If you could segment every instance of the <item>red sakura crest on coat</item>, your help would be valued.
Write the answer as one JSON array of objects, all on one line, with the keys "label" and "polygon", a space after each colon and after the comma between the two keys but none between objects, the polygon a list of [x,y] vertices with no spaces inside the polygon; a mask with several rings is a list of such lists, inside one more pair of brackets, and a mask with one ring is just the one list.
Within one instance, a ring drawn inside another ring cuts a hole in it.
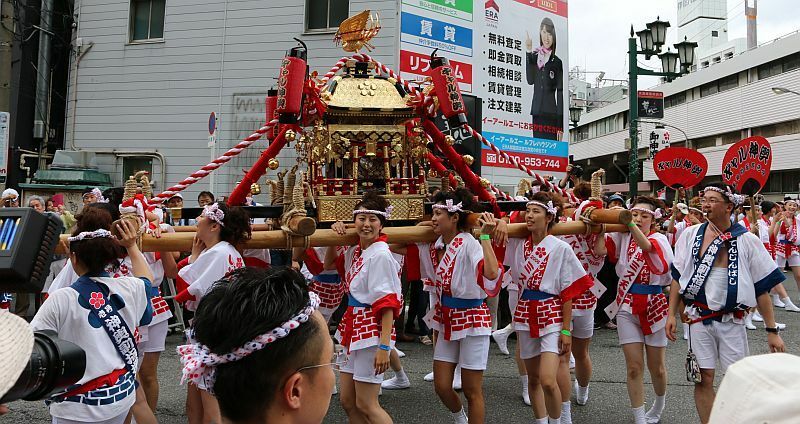
[{"label": "red sakura crest on coat", "polygon": [[129,269],[127,265],[123,263],[119,267],[120,273],[123,275],[129,275]]},{"label": "red sakura crest on coat", "polygon": [[459,237],[457,237],[451,242],[453,247],[453,248],[457,248],[463,243],[463,239]]},{"label": "red sakura crest on coat", "polygon": [[536,248],[534,254],[539,257],[544,257],[546,254],[546,249],[543,247],[540,246]]},{"label": "red sakura crest on coat", "polygon": [[105,304],[105,300],[103,297],[102,293],[98,292],[92,292],[91,295],[89,302],[91,306],[97,309],[101,308]]}]

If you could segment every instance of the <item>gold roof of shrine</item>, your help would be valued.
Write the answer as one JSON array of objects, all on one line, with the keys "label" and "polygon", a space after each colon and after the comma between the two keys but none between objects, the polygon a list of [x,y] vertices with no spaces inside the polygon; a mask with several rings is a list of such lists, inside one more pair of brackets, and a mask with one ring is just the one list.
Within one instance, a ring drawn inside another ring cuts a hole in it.
[{"label": "gold roof of shrine", "polygon": [[328,106],[328,113],[339,114],[346,111],[351,112],[371,111],[380,112],[394,112],[401,116],[411,116],[412,110],[407,103],[408,94],[401,94],[402,87],[398,85],[394,79],[371,76],[365,77],[347,76],[337,76],[332,79],[332,83],[322,95]]}]

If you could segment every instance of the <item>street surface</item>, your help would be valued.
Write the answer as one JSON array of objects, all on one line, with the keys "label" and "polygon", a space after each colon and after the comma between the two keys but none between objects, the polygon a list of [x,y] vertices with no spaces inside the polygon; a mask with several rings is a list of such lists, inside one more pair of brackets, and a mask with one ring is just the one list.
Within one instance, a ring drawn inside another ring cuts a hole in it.
[{"label": "street surface", "polygon": [[[594,372],[591,380],[589,404],[579,407],[573,402],[573,423],[632,423],[625,382],[625,365],[621,350],[618,345],[616,330],[596,330],[591,349],[594,365]],[[423,381],[423,376],[431,371],[432,347],[415,342],[397,344],[407,355],[402,362],[412,382],[411,389],[390,391],[384,390],[380,402],[397,423],[449,423],[453,419],[435,394],[432,383]],[[486,418],[489,423],[531,423],[533,418],[531,407],[524,406],[520,394],[520,385],[513,357],[503,355],[492,342],[489,357],[489,364],[484,379],[484,391],[486,399]],[[685,381],[684,364],[687,346],[686,341],[680,340],[668,346],[666,355],[669,378],[666,408],[662,417],[662,423],[687,423],[698,422],[694,406],[691,384]],[[160,423],[185,423],[184,409],[185,387],[179,386],[180,370],[175,348],[181,341],[180,335],[172,334],[167,338],[167,350],[162,355],[159,368],[161,387],[157,417]],[[51,422],[43,402],[17,402],[10,404],[11,413],[0,419],[2,423],[25,424]],[[788,353],[800,353],[800,313],[792,313],[779,309],[776,314],[778,321],[787,324],[787,328],[782,334]],[[763,329],[763,323],[757,323],[758,330],[748,332],[751,355],[767,353],[766,333]],[[334,394],[325,423],[346,423],[346,417]],[[786,287],[793,300],[798,304],[798,291],[789,272],[787,275]],[[650,385],[645,386],[648,409],[654,396]],[[511,339],[508,345],[513,354],[515,340]]]}]

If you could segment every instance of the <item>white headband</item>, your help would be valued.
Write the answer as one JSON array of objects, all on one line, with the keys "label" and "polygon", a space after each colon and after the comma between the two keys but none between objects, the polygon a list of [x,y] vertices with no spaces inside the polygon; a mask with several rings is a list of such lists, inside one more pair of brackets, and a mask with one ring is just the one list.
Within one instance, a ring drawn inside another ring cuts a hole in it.
[{"label": "white headband", "polygon": [[353,211],[353,215],[354,217],[359,214],[373,214],[382,216],[388,220],[391,216],[393,210],[393,206],[389,205],[385,211],[374,210],[366,209],[358,209]]},{"label": "white headband", "polygon": [[727,190],[724,190],[717,187],[709,186],[704,189],[702,195],[708,190],[714,191],[719,193],[727,197],[732,204],[736,207],[744,203],[746,197],[742,195],[733,193],[730,188],[726,186]]},{"label": "white headband", "polygon": [[225,215],[223,211],[219,209],[219,205],[216,203],[211,203],[213,204],[206,205],[201,213],[201,216],[205,217],[215,222],[224,227],[225,226],[223,222]]},{"label": "white headband", "polygon": [[444,204],[435,204],[431,207],[434,209],[444,209],[451,213],[462,212],[466,212],[462,208],[462,202],[456,203],[458,204],[453,204],[453,199],[447,199]]},{"label": "white headband", "polygon": [[102,193],[99,189],[95,187],[89,192],[83,194],[83,198],[84,197],[88,194],[94,195],[96,198],[95,202],[98,203],[108,203],[108,200],[103,197]]},{"label": "white headband", "polygon": [[540,207],[544,209],[546,212],[555,216],[557,213],[557,208],[554,206],[552,201],[548,201],[547,204],[545,204],[541,202],[533,200],[534,201],[531,201],[527,202],[526,207],[528,206],[535,205]]},{"label": "white headband", "polygon": [[181,384],[188,380],[197,384],[202,382],[212,394],[216,375],[216,369],[217,365],[238,361],[253,353],[263,349],[269,344],[289,335],[291,331],[296,329],[302,324],[310,320],[311,316],[319,305],[320,300],[317,294],[309,291],[309,303],[294,316],[279,326],[263,334],[259,335],[230,352],[220,355],[211,352],[207,346],[193,341],[193,330],[189,330],[189,344],[178,346],[176,350],[183,366]]},{"label": "white headband", "polygon": [[88,232],[82,232],[75,236],[68,238],[68,242],[72,242],[79,241],[87,239],[102,238],[115,238],[110,231],[103,229],[99,229],[94,231]]},{"label": "white headband", "polygon": [[648,213],[654,216],[655,219],[659,219],[663,216],[662,215],[659,209],[654,210],[646,209],[648,208],[636,207],[632,207],[628,210],[632,211],[636,211],[644,213]]}]

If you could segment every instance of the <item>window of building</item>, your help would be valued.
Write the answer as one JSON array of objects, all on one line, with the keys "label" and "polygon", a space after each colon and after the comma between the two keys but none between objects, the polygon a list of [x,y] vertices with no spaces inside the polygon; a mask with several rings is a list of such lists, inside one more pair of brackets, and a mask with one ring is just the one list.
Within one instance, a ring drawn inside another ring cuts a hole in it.
[{"label": "window of building", "polygon": [[800,133],[800,119],[795,119],[797,120],[786,121],[754,128],[752,130],[752,134],[755,135],[769,138],[777,136]]},{"label": "window of building", "polygon": [[718,93],[719,91],[718,85],[716,81],[713,82],[705,84],[700,87],[700,96],[701,98],[710,95]]},{"label": "window of building", "polygon": [[782,67],[783,72],[787,72],[795,69],[800,68],[800,53],[796,53],[792,55],[787,57],[786,57]]},{"label": "window of building", "polygon": [[723,145],[732,144],[736,143],[742,139],[741,131],[735,131],[729,132],[721,135]]},{"label": "window of building", "polygon": [[713,37],[717,37],[719,36],[719,32],[715,30],[711,32],[711,36]]},{"label": "window of building", "polygon": [[682,104],[686,103],[686,91],[674,94],[665,98],[665,108],[673,107]]},{"label": "window of building", "polygon": [[739,80],[738,79],[738,74],[734,74],[724,78],[717,80],[718,86],[718,91],[721,92],[732,89],[738,87]]},{"label": "window of building", "polygon": [[149,157],[123,157],[122,176],[123,183],[127,177],[136,173],[140,171],[145,171],[152,175],[153,169],[153,159]]},{"label": "window of building", "polygon": [[165,0],[132,0],[130,6],[130,27],[129,31],[130,37],[130,41],[135,41],[158,40],[163,39],[164,32],[165,10]]},{"label": "window of building", "polygon": [[694,149],[698,149],[712,147],[716,146],[717,140],[717,136],[709,136],[711,137],[706,137],[693,140],[693,145]]},{"label": "window of building", "polygon": [[311,31],[329,30],[337,28],[349,15],[349,0],[306,0],[306,30]]},{"label": "window of building", "polygon": [[758,78],[759,80],[767,78],[776,75],[780,74],[782,71],[782,65],[780,61],[773,61],[765,64],[761,65],[757,68]]}]

